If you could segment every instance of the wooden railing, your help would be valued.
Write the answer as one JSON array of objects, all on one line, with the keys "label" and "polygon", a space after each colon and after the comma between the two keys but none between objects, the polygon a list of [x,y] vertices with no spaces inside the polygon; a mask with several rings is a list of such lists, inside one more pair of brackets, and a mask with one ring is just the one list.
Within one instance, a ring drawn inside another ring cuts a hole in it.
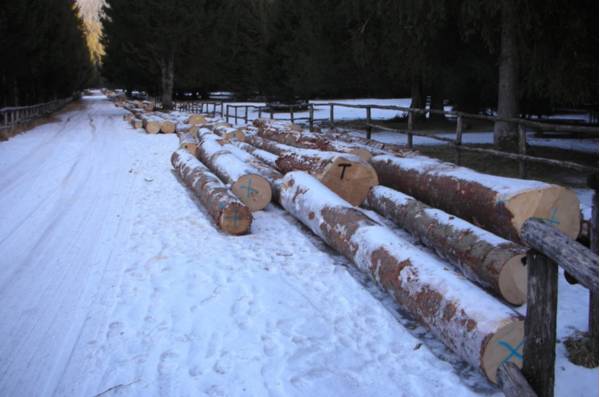
[{"label": "wooden railing", "polygon": [[596,184],[595,189],[590,249],[563,234],[547,220],[532,218],[526,221],[522,227],[521,236],[523,243],[532,249],[527,254],[528,277],[527,308],[525,320],[525,338],[523,348],[523,366],[521,371],[514,364],[506,362],[499,367],[498,374],[499,383],[507,397],[535,396],[544,397],[554,397],[554,388],[556,337],[558,286],[558,267],[562,268],[589,291],[589,307],[588,336],[592,343],[592,355],[598,356],[598,188]]},{"label": "wooden railing", "polygon": [[73,96],[67,98],[54,100],[44,103],[29,106],[15,107],[6,107],[0,109],[0,130],[4,130],[11,129],[19,125],[50,114],[58,110],[73,100]]},{"label": "wooden railing", "polygon": [[179,102],[179,101],[175,103],[175,109],[179,111],[183,111],[193,113],[204,113],[212,115],[212,117],[219,115],[223,118],[223,109],[224,105],[222,101],[187,101]]}]

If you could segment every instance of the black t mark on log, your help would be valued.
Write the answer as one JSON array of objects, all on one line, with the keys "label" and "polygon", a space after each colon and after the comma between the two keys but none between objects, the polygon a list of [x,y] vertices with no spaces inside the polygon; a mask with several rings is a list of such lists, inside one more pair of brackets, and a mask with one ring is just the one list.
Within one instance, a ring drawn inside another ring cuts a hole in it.
[{"label": "black t mark on log", "polygon": [[342,167],[342,171],[340,179],[343,180],[345,174],[346,168],[353,166],[351,165],[353,164],[344,163],[337,165],[340,167]]}]

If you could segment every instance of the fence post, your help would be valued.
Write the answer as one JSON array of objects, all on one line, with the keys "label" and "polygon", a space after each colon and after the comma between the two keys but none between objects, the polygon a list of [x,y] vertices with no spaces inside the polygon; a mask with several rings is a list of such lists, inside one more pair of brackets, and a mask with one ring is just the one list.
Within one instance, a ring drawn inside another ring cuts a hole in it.
[{"label": "fence post", "polygon": [[312,132],[313,129],[314,123],[314,109],[313,104],[309,104],[309,128]]},{"label": "fence post", "polygon": [[554,393],[556,335],[557,298],[558,286],[558,265],[540,253],[530,249],[527,255],[528,276],[527,309],[525,321],[525,338],[523,350],[523,374],[539,397],[553,397]]},{"label": "fence post", "polygon": [[245,124],[249,123],[248,122],[248,106],[245,106],[245,111],[244,116]]},{"label": "fence post", "polygon": [[270,109],[270,119],[274,119],[274,116],[273,111],[274,110]]},{"label": "fence post", "polygon": [[[599,334],[598,330],[599,316],[598,294],[591,290],[589,291],[589,307],[588,328],[588,332],[592,345],[592,351],[595,357],[597,357],[599,351],[598,342]],[[592,219],[590,227],[590,249],[596,254],[598,254],[599,250],[598,209],[598,173],[596,173],[589,178],[589,187],[594,190],[593,200]]]},{"label": "fence post", "polygon": [[335,125],[334,124],[334,105],[332,104],[330,104],[330,128],[333,129]]},{"label": "fence post", "polygon": [[229,123],[229,112],[230,114],[229,109],[230,105],[227,105],[226,108],[226,122]]},{"label": "fence post", "polygon": [[238,107],[236,104],[234,107],[234,121],[235,125],[237,125],[238,117]]},{"label": "fence post", "polygon": [[[518,136],[519,154],[525,155],[527,151],[527,145],[526,130],[525,126],[519,123],[518,126]],[[520,178],[525,178],[527,174],[527,170],[526,161],[521,159],[519,162],[519,174]]]},{"label": "fence post", "polygon": [[212,117],[214,118],[216,115],[216,103],[213,102],[212,106],[213,105]]},{"label": "fence post", "polygon": [[406,146],[409,148],[413,148],[413,136],[412,132],[414,127],[413,122],[414,122],[413,118],[413,114],[412,110],[408,110],[408,125],[407,142]]},{"label": "fence post", "polygon": [[371,107],[367,105],[366,109],[367,125],[368,123],[367,130],[367,139],[371,139],[372,129],[371,125],[370,125],[372,120],[371,119]]},{"label": "fence post", "polygon": [[294,123],[294,110],[293,106],[291,106],[289,107],[290,113],[290,119],[291,123]]},{"label": "fence post", "polygon": [[461,115],[458,115],[456,120],[456,124],[455,153],[455,162],[457,165],[461,165],[461,150],[460,146],[462,145],[463,123],[463,120]]},{"label": "fence post", "polygon": [[260,119],[262,116],[262,108],[260,105],[258,108],[258,118]]}]

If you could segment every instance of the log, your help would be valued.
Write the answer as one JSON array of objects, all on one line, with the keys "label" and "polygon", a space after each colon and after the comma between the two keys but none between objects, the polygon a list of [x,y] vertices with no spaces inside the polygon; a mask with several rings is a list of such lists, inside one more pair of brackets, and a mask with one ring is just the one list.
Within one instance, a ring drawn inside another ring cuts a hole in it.
[{"label": "log", "polygon": [[132,118],[130,122],[131,126],[136,129],[139,129],[143,127],[143,123],[142,120],[137,118]]},{"label": "log", "polygon": [[217,136],[211,133],[207,133],[205,128],[201,128],[198,133],[199,135],[199,141],[197,151],[197,156],[222,180],[231,185],[232,192],[252,211],[262,210],[268,205],[272,198],[272,191],[270,183],[267,179],[260,175],[260,171],[256,167],[245,163],[223,147],[223,141]]},{"label": "log", "polygon": [[278,155],[276,162],[277,168],[280,172],[285,173],[296,170],[307,171],[317,178],[330,189],[354,205],[359,205],[363,202],[371,187],[379,184],[376,172],[368,163],[353,155],[340,153],[298,148],[266,140],[257,136],[246,136],[250,144]]},{"label": "log", "polygon": [[297,147],[311,149],[326,151],[332,151],[352,154],[357,156],[368,162],[373,155],[387,154],[383,151],[360,143],[351,143],[330,139],[324,135],[302,130],[302,127],[298,128],[295,124],[279,121],[260,119],[259,121],[255,120],[253,125],[257,126],[256,133],[263,138],[268,139],[284,144]]},{"label": "log", "polygon": [[372,157],[371,163],[376,170],[382,184],[410,195],[423,202],[457,216],[509,240],[520,242],[520,234],[523,223],[531,217],[535,217],[548,219],[561,231],[574,238],[579,234],[580,218],[579,200],[574,192],[563,187],[536,181],[515,179],[484,174],[462,167],[423,156],[412,156],[402,157],[385,155]]},{"label": "log", "polygon": [[144,116],[142,117],[143,127],[147,133],[152,134],[157,134],[159,133],[161,128],[161,123],[160,125],[161,120],[159,118],[151,116]]},{"label": "log", "polygon": [[385,143],[376,140],[364,138],[352,135],[347,132],[343,133],[330,131],[325,134],[325,135],[331,138],[349,143],[355,144],[359,143],[374,149],[401,155],[405,155],[413,151],[404,146],[400,145]]},{"label": "log", "polygon": [[181,134],[179,133],[189,134],[195,137],[197,136],[198,126],[196,125],[180,123],[176,123],[176,133]]},{"label": "log", "polygon": [[201,125],[206,123],[206,119],[203,115],[197,114],[191,114],[187,120],[186,119],[186,124],[197,125]]},{"label": "log", "polygon": [[189,153],[195,156],[197,149],[198,146],[197,141],[191,134],[185,133],[180,133],[179,136],[180,144],[180,148],[184,149]]},{"label": "log", "polygon": [[131,120],[136,116],[132,113],[127,113],[123,115],[123,120],[127,122],[131,122]]},{"label": "log", "polygon": [[168,134],[175,133],[176,129],[176,123],[170,120],[166,119],[163,118],[160,122],[160,131],[163,133]]},{"label": "log", "polygon": [[405,194],[383,186],[375,186],[370,190],[364,205],[388,218],[413,235],[424,245],[434,250],[437,254],[457,267],[466,278],[514,305],[521,305],[527,301],[527,267],[523,264],[527,249],[513,242],[508,241],[463,220],[436,209],[432,208]]},{"label": "log", "polygon": [[224,139],[229,142],[234,141],[239,141],[243,142],[245,138],[245,127],[235,128],[225,125],[217,125],[213,127],[212,131]]},{"label": "log", "polygon": [[223,183],[192,155],[181,149],[173,153],[171,160],[173,166],[181,178],[200,200],[213,220],[220,229],[228,234],[237,235],[249,234],[252,221],[252,216],[250,211],[240,200],[235,197]]},{"label": "log", "polygon": [[537,219],[533,218],[528,220],[523,224],[522,231],[522,238],[524,243],[528,246],[542,253],[555,262],[572,276],[582,285],[592,291],[598,292],[598,255],[594,254],[591,250],[559,231],[547,220]]},{"label": "log", "polygon": [[280,203],[290,213],[333,248],[353,262],[357,269],[365,273],[391,294],[403,309],[428,327],[434,335],[459,356],[474,367],[480,368],[492,382],[496,381],[497,368],[503,361],[514,361],[519,366],[519,357],[512,354],[508,356],[506,347],[518,346],[523,338],[523,318],[515,312],[464,279],[433,255],[423,251],[397,236],[390,229],[375,222],[308,174],[303,172],[291,172],[284,177],[280,185]]},{"label": "log", "polygon": [[231,144],[248,153],[254,156],[261,161],[266,164],[273,168],[277,168],[277,163],[278,156],[270,152],[255,147],[247,143],[238,141],[232,141]]},{"label": "log", "polygon": [[506,397],[537,397],[536,393],[533,390],[518,367],[513,362],[506,362],[499,366],[497,376],[498,384]]}]

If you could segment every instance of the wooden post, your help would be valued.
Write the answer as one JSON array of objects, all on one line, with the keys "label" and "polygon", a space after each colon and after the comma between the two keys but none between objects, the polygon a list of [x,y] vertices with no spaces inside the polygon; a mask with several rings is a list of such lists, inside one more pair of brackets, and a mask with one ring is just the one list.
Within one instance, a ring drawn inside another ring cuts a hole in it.
[{"label": "wooden post", "polygon": [[237,125],[238,115],[238,107],[236,104],[234,107],[234,121],[235,125]]},{"label": "wooden post", "polygon": [[260,119],[262,116],[262,108],[260,105],[258,108],[258,118]]},{"label": "wooden post", "polygon": [[229,109],[230,105],[227,105],[226,108],[226,122],[229,123],[229,112],[230,114]]},{"label": "wooden post", "polygon": [[367,139],[371,139],[372,127],[370,126],[371,122],[371,107],[367,105],[366,109],[367,125],[368,123],[367,130]]},{"label": "wooden post", "polygon": [[313,129],[314,123],[314,109],[313,104],[309,104],[309,128],[312,132]]},{"label": "wooden post", "polygon": [[216,113],[216,103],[213,102],[213,106],[212,117],[215,117]]},{"label": "wooden post", "polygon": [[412,133],[414,126],[413,112],[410,109],[408,112],[408,125],[407,142],[406,146],[409,148],[413,148],[413,137]]},{"label": "wooden post", "polygon": [[270,119],[274,119],[274,116],[273,111],[274,110],[270,109]]},{"label": "wooden post", "polygon": [[245,110],[244,117],[245,124],[249,123],[248,122],[248,106],[245,106]]},{"label": "wooden post", "polygon": [[[527,151],[527,147],[526,129],[524,125],[518,123],[518,134],[519,154],[525,155]],[[519,160],[519,178],[526,178],[527,174],[526,161],[524,160]]]},{"label": "wooden post", "polygon": [[334,105],[332,104],[330,104],[330,128],[333,129],[334,127]]},{"label": "wooden post", "polygon": [[558,265],[540,253],[532,250],[527,253],[528,279],[528,293],[527,312],[525,322],[525,338],[523,350],[523,374],[539,397],[553,397],[554,393],[556,334],[557,298],[558,286]]},{"label": "wooden post", "polygon": [[461,165],[461,152],[460,147],[462,144],[463,125],[463,121],[462,116],[458,115],[456,121],[456,131],[455,146],[456,144],[455,151],[455,162],[457,165]]},{"label": "wooden post", "polygon": [[[589,290],[589,306],[588,331],[592,344],[592,351],[595,357],[598,357],[599,349],[598,343],[599,335],[598,325],[599,321],[599,300],[598,291]],[[590,230],[590,247],[593,253],[598,255],[599,249],[598,210],[598,173],[596,173],[590,177],[588,183],[590,188],[594,189],[592,216],[592,220]]]}]

